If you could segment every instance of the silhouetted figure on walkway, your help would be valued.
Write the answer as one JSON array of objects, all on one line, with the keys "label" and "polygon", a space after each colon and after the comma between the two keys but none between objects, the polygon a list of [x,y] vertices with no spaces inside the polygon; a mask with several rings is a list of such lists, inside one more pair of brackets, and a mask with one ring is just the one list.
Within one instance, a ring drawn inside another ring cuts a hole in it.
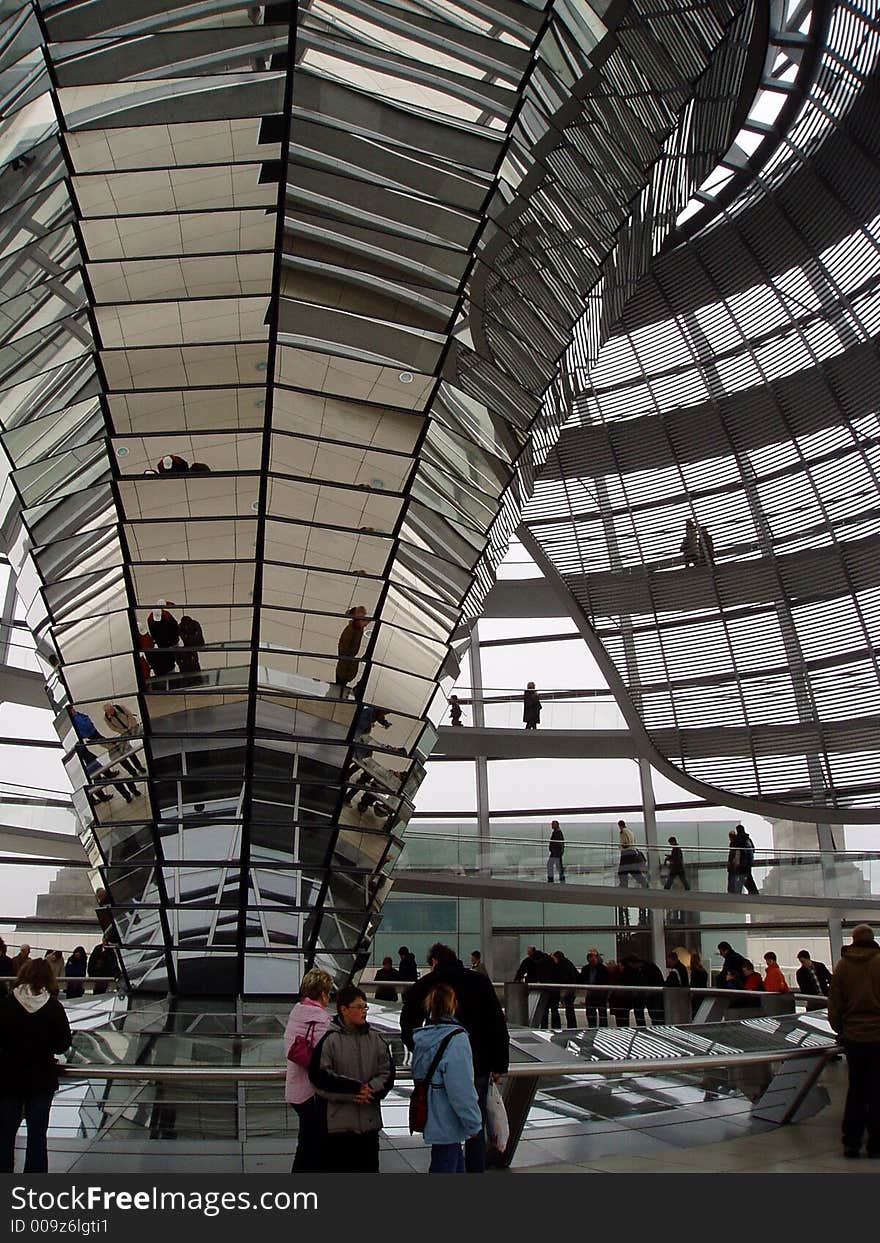
[{"label": "silhouetted figure on walkway", "polygon": [[529,681],[523,696],[523,720],[527,730],[535,730],[539,724],[542,706],[541,701],[535,688],[535,683]]},{"label": "silhouetted figure on walkway", "polygon": [[665,857],[664,862],[668,869],[668,873],[664,887],[667,890],[671,889],[674,881],[678,879],[686,891],[690,888],[684,869],[684,862],[682,848],[678,845],[676,836],[672,836],[667,840],[672,849],[669,854]]},{"label": "silhouetted figure on walkway", "polygon": [[727,862],[727,893],[742,893],[742,884],[739,866],[739,848],[736,841],[736,830],[729,830],[729,848]]},{"label": "silhouetted figure on walkway", "polygon": [[554,877],[552,873],[556,872],[560,883],[565,884],[565,872],[563,862],[563,857],[565,846],[564,834],[557,820],[552,820],[551,825],[551,832],[548,844],[547,875],[548,883],[553,883]]},{"label": "silhouetted figure on walkway", "polygon": [[744,828],[740,823],[735,830],[734,841],[738,854],[736,862],[737,876],[737,887],[734,892],[740,893],[744,887],[749,894],[758,894],[758,889],[752,875],[755,852],[755,844]]},{"label": "silhouetted figure on walkway", "polygon": [[685,525],[685,533],[680,548],[683,558],[685,567],[698,564],[700,560],[700,543],[696,524],[693,519],[687,519]]},{"label": "silhouetted figure on walkway", "polygon": [[618,876],[619,884],[623,887],[629,887],[631,877],[636,886],[643,887],[648,887],[648,879],[646,870],[647,860],[645,855],[636,845],[636,840],[634,835],[623,820],[618,820],[618,826],[620,854],[618,868]]},{"label": "silhouetted figure on walkway", "polygon": [[452,726],[461,726],[462,720],[462,711],[458,696],[454,693],[450,698],[450,717]]}]

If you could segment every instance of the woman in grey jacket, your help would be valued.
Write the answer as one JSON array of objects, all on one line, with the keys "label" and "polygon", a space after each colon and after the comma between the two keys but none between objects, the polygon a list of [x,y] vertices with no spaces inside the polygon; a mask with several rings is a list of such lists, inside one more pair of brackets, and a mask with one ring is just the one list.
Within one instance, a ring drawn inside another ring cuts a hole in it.
[{"label": "woman in grey jacket", "polygon": [[394,1084],[395,1070],[390,1048],[381,1036],[367,1025],[367,996],[358,988],[351,985],[340,990],[336,997],[337,1017],[316,1048],[309,1069],[309,1075],[316,1091],[327,1103],[326,1169],[335,1172],[379,1172],[379,1135],[382,1125],[380,1102]]}]

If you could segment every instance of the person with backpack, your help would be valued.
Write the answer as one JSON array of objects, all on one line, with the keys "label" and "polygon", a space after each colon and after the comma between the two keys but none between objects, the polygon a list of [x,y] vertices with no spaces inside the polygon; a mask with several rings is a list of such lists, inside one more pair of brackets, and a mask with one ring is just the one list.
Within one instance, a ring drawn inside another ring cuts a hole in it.
[{"label": "person with backpack", "polygon": [[292,1106],[299,1120],[298,1140],[291,1173],[320,1172],[324,1170],[323,1160],[326,1137],[326,1102],[316,1094],[308,1073],[313,1052],[330,1027],[332,1018],[327,1010],[334,982],[327,972],[314,968],[303,976],[299,1001],[291,1010],[284,1033],[284,1048],[286,1060],[285,1100]]},{"label": "person with backpack", "polygon": [[483,1173],[486,1166],[486,1127],[488,1123],[488,1097],[490,1081],[496,1081],[507,1072],[509,1064],[509,1035],[503,1010],[489,978],[464,967],[451,947],[437,941],[428,951],[429,973],[418,980],[405,994],[400,1019],[401,1035],[405,1048],[415,1050],[415,1032],[422,1026],[425,1016],[423,1004],[430,991],[442,983],[451,987],[457,999],[457,1017],[469,1034],[474,1068],[474,1081],[484,1125],[466,1140],[464,1156],[466,1173]]},{"label": "person with backpack", "polygon": [[752,875],[755,853],[755,845],[742,824],[736,826],[733,844],[738,853],[736,881],[738,886],[734,892],[741,892],[743,887],[750,894],[758,894],[758,889]]},{"label": "person with backpack", "polygon": [[424,999],[423,1008],[427,1017],[427,1025],[413,1031],[414,1046],[412,1067],[413,1081],[425,1083],[427,1095],[427,1116],[423,1133],[425,1142],[431,1144],[431,1159],[429,1173],[465,1173],[463,1143],[482,1132],[483,1120],[474,1079],[473,1057],[467,1031],[456,1019],[457,997],[449,983],[436,982]]}]

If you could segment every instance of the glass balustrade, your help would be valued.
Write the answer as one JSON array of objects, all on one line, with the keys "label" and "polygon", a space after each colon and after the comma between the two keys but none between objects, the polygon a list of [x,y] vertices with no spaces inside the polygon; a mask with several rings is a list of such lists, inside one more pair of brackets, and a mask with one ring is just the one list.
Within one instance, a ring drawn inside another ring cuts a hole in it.
[{"label": "glass balustrade", "polygon": [[[540,692],[542,705],[539,728],[559,730],[595,730],[626,729],[626,723],[610,692],[598,693],[591,690],[581,691],[564,691]],[[485,728],[523,728],[522,688],[491,690],[479,699],[464,693],[459,695],[462,712],[461,728],[473,727],[481,709]],[[449,713],[442,720],[443,725],[451,724]]]},{"label": "glass balustrade", "polygon": [[[758,896],[793,898],[825,897],[866,898],[880,894],[880,853],[856,851],[822,852],[818,850],[793,852],[758,848],[750,874]],[[548,848],[546,838],[529,840],[494,836],[482,846],[470,824],[465,835],[411,833],[407,836],[398,867],[402,871],[426,871],[547,882]],[[671,876],[665,860],[670,848],[665,845],[655,852],[639,847],[643,860],[629,859],[622,861],[617,845],[566,841],[563,862],[566,883],[582,885],[666,888],[683,892],[685,887],[679,874]],[[728,871],[728,849],[682,847],[685,881],[692,892],[743,894],[749,892],[746,873]]]}]

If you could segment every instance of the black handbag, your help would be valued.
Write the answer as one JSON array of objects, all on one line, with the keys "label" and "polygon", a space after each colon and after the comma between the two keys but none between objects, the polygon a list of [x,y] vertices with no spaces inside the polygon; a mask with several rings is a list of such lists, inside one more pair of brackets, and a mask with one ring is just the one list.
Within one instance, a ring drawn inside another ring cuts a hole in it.
[{"label": "black handbag", "polygon": [[448,1045],[455,1035],[464,1034],[462,1029],[455,1029],[443,1038],[424,1078],[414,1081],[413,1090],[410,1098],[409,1109],[409,1127],[410,1133],[423,1132],[428,1121],[428,1088]]}]

